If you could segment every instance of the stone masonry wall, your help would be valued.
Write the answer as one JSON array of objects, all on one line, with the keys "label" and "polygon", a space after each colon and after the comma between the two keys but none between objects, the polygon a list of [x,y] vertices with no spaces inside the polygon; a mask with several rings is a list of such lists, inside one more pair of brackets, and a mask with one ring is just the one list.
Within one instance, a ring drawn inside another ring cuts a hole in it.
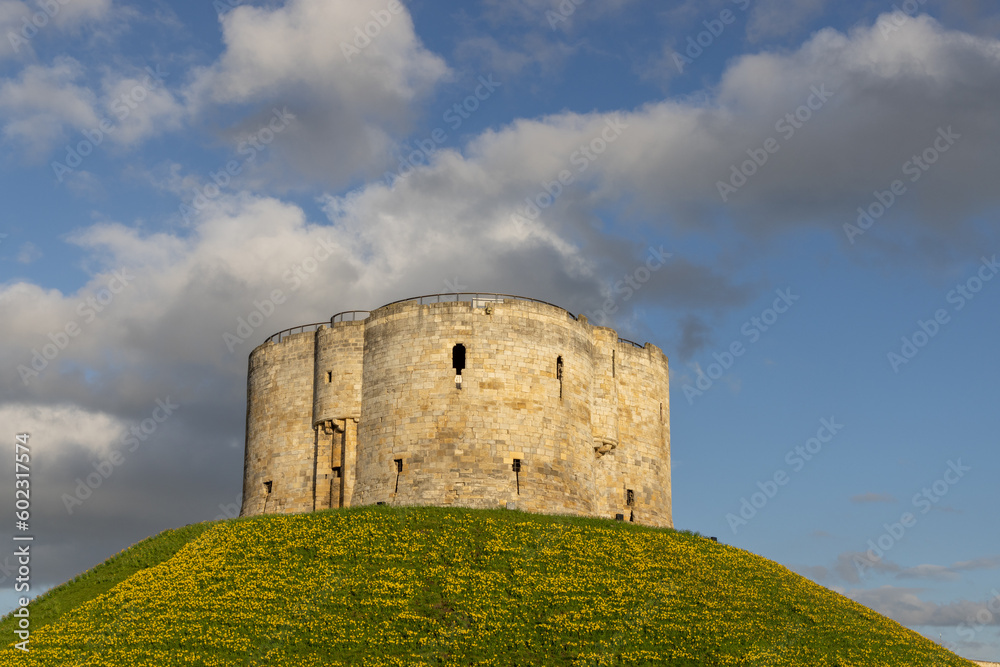
[{"label": "stone masonry wall", "polygon": [[313,412],[312,423],[317,429],[316,479],[315,510],[351,505],[351,484],[355,466],[352,451],[346,438],[346,429],[354,429],[361,414],[361,399],[364,329],[364,321],[345,321],[321,328],[316,332]]},{"label": "stone masonry wall", "polygon": [[331,328],[321,328],[316,333],[314,382],[313,423],[317,424],[327,420],[358,419],[361,415],[361,394],[365,329],[363,321],[338,322]]},{"label": "stone masonry wall", "polygon": [[[299,511],[376,502],[494,508],[509,502],[526,511],[612,517],[618,513],[646,525],[671,526],[667,359],[657,347],[621,343],[613,329],[592,326],[557,307],[532,301],[510,299],[420,304],[413,300],[378,308],[363,322],[344,322],[260,346],[250,356],[243,514]],[[455,344],[465,345],[465,363],[458,386],[452,356]],[[272,481],[272,495],[265,495],[263,481]]]},{"label": "stone masonry wall", "polygon": [[[615,503],[611,510],[624,513],[627,519],[633,511],[636,523],[662,525],[671,523],[671,493],[669,431],[668,372],[666,356],[655,346],[647,343],[645,348],[638,348],[628,343],[618,343],[616,351],[616,378],[618,385],[618,426],[620,442],[613,455],[619,480],[617,486],[609,490]],[[632,506],[625,506],[627,489],[633,490],[634,501]]]},{"label": "stone masonry wall", "polygon": [[[365,410],[360,423],[356,499],[361,505],[381,501],[403,504],[452,504],[471,507],[496,507],[513,500],[525,510],[567,513],[589,513],[595,489],[590,469],[594,455],[590,433],[588,398],[591,346],[587,330],[561,309],[531,302],[513,301],[477,308],[466,302],[426,305],[406,303],[374,311],[366,324],[363,399]],[[466,359],[459,390],[452,355],[455,344],[464,344]],[[564,359],[562,399],[555,371],[559,355]],[[513,459],[521,460],[520,473],[513,471]],[[397,484],[397,459],[404,465]]]},{"label": "stone masonry wall", "polygon": [[[278,344],[269,342],[255,349],[250,356],[248,375],[248,406],[243,498],[241,516],[272,512],[296,512],[313,510],[313,476],[316,435],[312,427],[314,354],[314,334],[310,332],[290,336]],[[271,481],[271,492],[267,493],[265,484]]]}]

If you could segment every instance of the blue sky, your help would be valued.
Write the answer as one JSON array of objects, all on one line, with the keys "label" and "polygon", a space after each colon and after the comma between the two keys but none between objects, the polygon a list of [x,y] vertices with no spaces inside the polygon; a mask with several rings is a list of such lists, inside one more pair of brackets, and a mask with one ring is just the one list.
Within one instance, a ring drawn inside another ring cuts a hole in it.
[{"label": "blue sky", "polygon": [[[227,513],[240,494],[247,354],[274,331],[414,295],[459,290],[523,294],[555,303],[665,350],[670,360],[674,523],[766,556],[916,629],[967,657],[1000,660],[1000,544],[997,540],[997,330],[1000,294],[995,174],[1000,173],[1000,12],[980,0],[833,3],[826,0],[718,0],[707,2],[552,0],[285,2],[147,3],[89,0],[50,4],[7,0],[0,11],[0,179],[5,209],[0,221],[0,420],[10,441],[20,430],[32,433],[36,588],[57,584],[150,534]],[[14,607],[6,564],[0,556],[3,611]],[[252,335],[235,343],[227,336],[253,315]],[[78,482],[104,465],[99,487],[80,491]],[[642,270],[650,252],[670,254],[660,269]],[[0,474],[13,479],[6,456]]]}]

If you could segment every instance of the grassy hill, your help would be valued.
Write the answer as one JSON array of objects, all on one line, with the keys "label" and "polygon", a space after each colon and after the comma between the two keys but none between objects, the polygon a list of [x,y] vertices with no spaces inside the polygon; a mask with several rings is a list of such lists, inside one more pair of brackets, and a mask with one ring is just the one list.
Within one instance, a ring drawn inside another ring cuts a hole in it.
[{"label": "grassy hill", "polygon": [[[0,667],[52,666],[283,665],[678,665],[968,666],[972,664],[901,626],[764,558],[687,533],[592,519],[532,515],[518,512],[423,508],[366,507],[287,516],[266,516],[191,526],[146,540],[32,604],[32,651],[27,655],[7,645],[0,653]],[[0,623],[5,645],[12,635],[9,617]]]}]

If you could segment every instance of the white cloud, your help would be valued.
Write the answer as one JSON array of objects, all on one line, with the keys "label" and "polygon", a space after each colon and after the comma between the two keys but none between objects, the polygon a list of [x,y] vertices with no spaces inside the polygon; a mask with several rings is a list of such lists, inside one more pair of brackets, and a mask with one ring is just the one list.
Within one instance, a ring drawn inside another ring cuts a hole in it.
[{"label": "white cloud", "polygon": [[[8,143],[22,147],[31,160],[44,158],[63,141],[74,145],[85,138],[101,149],[105,142],[121,146],[131,146],[150,136],[179,128],[185,111],[166,86],[162,71],[152,69],[138,74],[126,75],[108,70],[103,75],[100,95],[91,90],[86,81],[86,71],[79,61],[67,56],[59,56],[49,65],[30,65],[24,68],[16,79],[10,79],[0,84],[0,110],[4,110],[3,133]],[[64,160],[60,151],[56,158]]]},{"label": "white cloud", "polygon": [[495,23],[514,22],[528,26],[535,26],[549,32],[554,29],[567,30],[581,21],[592,21],[607,17],[608,14],[619,14],[634,0],[605,0],[601,2],[588,2],[568,0],[485,0],[484,5],[486,18]]},{"label": "white cloud", "polygon": [[[987,175],[1000,169],[1000,158],[988,147],[1000,140],[993,112],[1000,101],[1000,42],[945,29],[929,17],[906,18],[899,30],[885,39],[877,26],[860,27],[846,35],[831,29],[821,30],[794,52],[745,55],[729,65],[712,97],[704,101],[656,102],[629,114],[630,129],[622,138],[623,146],[599,164],[608,177],[606,192],[635,192],[642,212],[665,222],[703,230],[722,216],[753,237],[786,227],[812,224],[840,232],[842,224],[856,221],[858,206],[868,206],[876,189],[885,190],[894,179],[905,179],[909,190],[894,207],[891,218],[911,218],[905,237],[925,253],[974,252],[980,239],[970,219],[999,202]],[[961,138],[916,185],[901,171],[905,162],[926,149],[950,126]],[[745,169],[752,175],[723,201],[718,183],[731,184],[732,174],[770,137],[779,143],[764,165]],[[806,122],[792,125],[786,118],[808,102],[818,109],[803,109]],[[832,93],[823,104],[815,92]]]},{"label": "white cloud", "polygon": [[60,2],[60,11],[54,15],[54,24],[64,30],[72,29],[87,21],[97,20],[107,17],[113,8],[112,0],[72,0],[64,4]]},{"label": "white cloud", "polygon": [[[395,101],[412,98],[425,86],[435,82],[447,73],[445,62],[424,49],[416,36],[408,13],[392,14],[379,2],[333,3],[314,0],[291,0],[286,6],[269,10],[245,5],[236,8],[222,16],[225,51],[215,65],[202,73],[201,86],[207,86],[209,98],[219,103],[246,102],[281,91],[290,83],[312,86],[332,86],[347,94],[359,94],[368,100]],[[356,28],[363,30],[372,23],[370,45],[359,42],[356,54],[344,51],[344,45],[352,45],[357,37]],[[372,12],[386,12],[385,27],[375,22]]]},{"label": "white cloud", "polygon": [[85,410],[71,404],[46,405],[19,403],[7,403],[0,406],[0,422],[13,432],[30,434],[29,445],[32,449],[44,453],[50,461],[57,461],[60,453],[65,453],[74,448],[82,448],[95,455],[101,455],[118,445],[126,430],[126,423],[106,412]]},{"label": "white cloud", "polygon": [[21,0],[0,0],[0,34],[3,38],[0,42],[0,60],[16,56],[23,58],[34,54],[33,44],[38,35],[42,33],[44,39],[45,31],[52,30],[56,33],[53,37],[60,38],[67,32],[77,29],[86,22],[105,18],[110,12],[112,5],[111,0],[73,0],[69,2],[43,3],[38,1],[29,3]]},{"label": "white cloud", "polygon": [[949,566],[930,564],[922,564],[903,570],[896,575],[898,579],[922,579],[955,580],[960,578],[962,572],[986,569],[995,569],[1000,568],[1000,556],[978,558],[973,560],[957,562]]},{"label": "white cloud", "polygon": [[826,4],[826,0],[758,0],[755,4],[748,21],[747,30],[748,38],[754,42],[776,37],[783,37],[798,31],[808,22],[822,14]]},{"label": "white cloud", "polygon": [[946,566],[927,564],[922,564],[917,566],[904,569],[896,575],[896,579],[919,579],[942,580],[956,580],[960,578],[959,575]]},{"label": "white cloud", "polygon": [[168,87],[169,81],[166,73],[151,69],[138,75],[124,76],[117,73],[107,73],[102,84],[105,115],[112,123],[114,128],[109,134],[109,138],[113,143],[123,146],[132,146],[151,136],[179,129],[187,112]]},{"label": "white cloud", "polygon": [[844,581],[851,584],[861,584],[861,577],[874,573],[898,573],[902,569],[898,564],[882,558],[874,559],[864,552],[841,552],[837,557],[831,571]]},{"label": "white cloud", "polygon": [[493,37],[480,35],[462,40],[455,48],[455,57],[460,61],[466,63],[474,63],[475,70],[494,73],[504,77],[519,74],[529,68],[536,68],[543,74],[552,74],[566,63],[568,59],[578,51],[579,45],[553,39],[549,33],[529,32],[510,36],[503,44]]},{"label": "white cloud", "polygon": [[[519,230],[510,217],[522,189],[503,187],[481,166],[448,151],[432,167],[397,181],[393,188],[378,184],[344,197],[326,197],[324,207],[334,224],[311,224],[299,207],[271,198],[223,195],[212,202],[188,230],[147,234],[114,222],[98,223],[69,236],[99,268],[86,286],[71,295],[22,282],[0,286],[0,306],[8,315],[0,325],[0,362],[12,369],[30,368],[33,355],[73,322],[81,331],[39,374],[0,390],[0,401],[27,396],[40,400],[76,402],[90,410],[122,411],[124,417],[188,381],[193,367],[231,379],[236,387],[245,371],[245,356],[269,334],[287,327],[320,320],[342,310],[373,307],[412,294],[446,291],[445,280],[457,277],[474,290],[530,294],[581,312],[599,307],[605,298],[604,276],[628,272],[645,259],[646,247],[609,238],[580,236],[571,220],[532,223]],[[717,301],[746,296],[717,273],[689,262],[670,260],[651,277],[647,293],[621,305],[621,314],[643,301],[669,302],[692,285],[700,285]],[[231,353],[223,337],[276,289],[287,298],[248,339]],[[114,272],[126,267],[127,286],[114,293]],[[301,271],[309,258],[320,258],[308,274]]]},{"label": "white cloud", "polygon": [[906,626],[955,626],[976,621],[977,618],[990,619],[984,624],[993,625],[1000,625],[1000,614],[990,613],[986,603],[963,600],[945,604],[922,601],[917,594],[921,589],[884,586],[875,589],[847,591],[846,596]]},{"label": "white cloud", "polygon": [[95,110],[96,97],[89,89],[77,83],[84,73],[81,64],[73,58],[63,56],[55,59],[51,66],[33,65],[26,66],[17,79],[4,81],[0,86],[0,108],[7,117],[3,124],[3,135],[7,142],[24,147],[29,156],[36,159],[43,157],[60,141],[65,140],[67,128],[80,129],[97,127],[100,118]]},{"label": "white cloud", "polygon": [[[27,6],[19,0],[0,0],[0,34],[3,38],[0,42],[0,61],[21,52],[22,46],[17,39],[19,32],[22,28],[22,18],[30,15]],[[15,33],[14,43],[10,40],[9,33]]]},{"label": "white cloud", "polygon": [[[274,106],[290,108],[299,121],[274,147],[300,173],[324,183],[338,183],[360,173],[372,173],[386,164],[394,141],[408,132],[422,98],[440,81],[451,75],[446,63],[421,45],[407,10],[393,15],[382,0],[365,0],[361,2],[328,2],[324,0],[290,0],[285,6],[271,9],[240,5],[222,17],[224,52],[212,66],[197,71],[188,93],[192,110],[205,113],[225,105],[247,105],[254,110],[234,129],[234,134],[255,128]],[[271,175],[281,181],[280,170]]]},{"label": "white cloud", "polygon": [[[322,264],[313,289],[292,294],[284,273],[314,253],[321,240],[335,235],[330,228],[306,224],[301,209],[270,199],[221,198],[206,212],[200,225],[187,236],[167,233],[142,234],[133,228],[113,223],[99,223],[70,236],[101,269],[77,293],[67,294],[22,282],[0,286],[0,307],[6,313],[0,357],[7,369],[32,368],[33,349],[40,351],[72,323],[79,330],[37,375],[27,374],[28,384],[14,380],[3,393],[5,400],[33,396],[37,401],[70,402],[91,409],[130,415],[186,383],[191,364],[235,377],[245,372],[245,355],[270,332],[337,311],[327,298],[327,289],[349,288],[353,261],[348,253],[334,248],[333,256]],[[230,354],[221,336],[275,289],[284,289],[291,300],[236,354]]]},{"label": "white cloud", "polygon": [[984,557],[966,561],[955,562],[950,568],[957,571],[963,571],[983,569],[995,569],[1000,568],[1000,555]]},{"label": "white cloud", "polygon": [[[629,201],[618,223],[653,219],[664,228],[708,231],[721,221],[755,239],[792,226],[817,225],[846,239],[840,227],[857,219],[856,207],[869,205],[873,191],[886,189],[894,179],[905,179],[909,189],[892,211],[893,218],[910,218],[906,236],[924,251],[940,254],[974,252],[983,232],[972,223],[974,215],[999,203],[988,174],[1000,171],[1000,156],[986,147],[1000,140],[993,113],[1000,100],[1000,42],[946,30],[929,17],[908,18],[887,40],[875,24],[846,33],[822,30],[795,52],[747,55],[732,62],[709,100],[660,101],[620,115],[628,128],[546,214],[546,224],[556,224],[571,202],[580,213]],[[464,149],[464,164],[480,166],[504,190],[538,191],[542,181],[552,181],[580,146],[597,138],[602,117],[565,113],[532,120],[520,120],[476,138]],[[915,184],[901,171],[906,160],[930,147],[948,127],[958,137],[948,153]],[[718,183],[729,181],[734,167],[750,159],[746,151],[761,150],[768,137],[777,139],[780,148],[723,202]],[[796,126],[786,119],[802,107],[809,118]]]},{"label": "white cloud", "polygon": [[894,497],[888,494],[883,494],[869,492],[867,493],[851,496],[850,501],[853,503],[863,504],[868,503],[892,503],[896,501]]},{"label": "white cloud", "polygon": [[28,264],[40,258],[42,254],[38,247],[34,244],[30,242],[25,242],[19,249],[16,259],[19,263]]},{"label": "white cloud", "polygon": [[918,579],[948,581],[958,580],[962,572],[979,570],[1000,568],[1000,556],[983,557],[967,561],[957,562],[949,566],[930,564],[922,564],[905,568],[886,559],[874,559],[864,552],[841,552],[832,568],[803,566],[804,569],[836,575],[839,579],[850,584],[861,584],[861,578],[871,572],[895,575],[895,579]]},{"label": "white cloud", "polygon": [[[426,95],[451,73],[445,62],[422,46],[406,9],[394,15],[381,0],[331,3],[319,0],[292,0],[283,6],[269,9],[244,4],[221,16],[225,50],[212,65],[150,83],[146,73],[107,69],[101,77],[99,94],[83,82],[85,70],[75,59],[60,56],[50,65],[28,65],[17,78],[0,84],[0,108],[7,117],[2,129],[9,143],[22,146],[33,160],[43,158],[74,131],[95,131],[103,118],[115,127],[108,135],[111,144],[131,148],[151,136],[180,129],[187,122],[225,128],[221,134],[235,148],[249,134],[265,126],[274,108],[289,109],[297,118],[254,169],[264,169],[272,186],[298,187],[303,181],[338,184],[359,174],[374,175],[387,165],[395,142],[409,132]],[[100,10],[102,2],[75,0],[81,3],[77,18]],[[367,44],[358,38],[354,28],[373,33]],[[190,81],[180,92],[180,81]]]}]

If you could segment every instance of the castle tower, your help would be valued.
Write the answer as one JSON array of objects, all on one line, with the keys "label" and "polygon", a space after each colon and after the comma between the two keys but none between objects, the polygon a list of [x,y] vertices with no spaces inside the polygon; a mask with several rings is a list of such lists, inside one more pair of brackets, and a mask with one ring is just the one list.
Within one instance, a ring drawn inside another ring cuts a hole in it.
[{"label": "castle tower", "polygon": [[499,508],[511,504],[526,511],[622,518],[649,525],[672,526],[667,358],[658,347],[621,340],[612,329],[592,325],[551,304],[518,297],[477,294],[419,298],[393,303],[372,311],[335,316],[329,325],[309,325],[275,335],[252,352],[249,359],[247,428],[242,515],[302,511],[374,503]]}]

